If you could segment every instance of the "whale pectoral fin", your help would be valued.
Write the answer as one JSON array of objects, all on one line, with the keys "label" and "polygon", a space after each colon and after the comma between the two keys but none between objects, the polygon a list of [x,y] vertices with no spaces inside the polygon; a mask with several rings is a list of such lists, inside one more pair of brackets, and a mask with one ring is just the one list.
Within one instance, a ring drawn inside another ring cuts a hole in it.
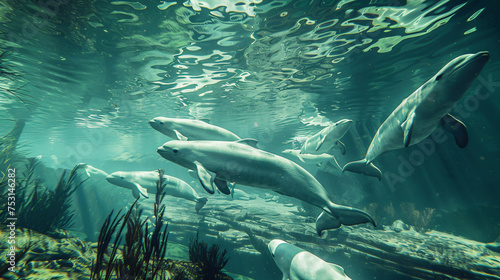
[{"label": "whale pectoral fin", "polygon": [[207,203],[208,199],[204,197],[199,197],[201,198],[197,198],[196,201],[195,209],[196,213],[199,213],[199,210],[202,210],[200,209],[204,207],[203,206]]},{"label": "whale pectoral fin", "polygon": [[249,138],[244,138],[246,139],[242,139],[235,141],[238,143],[245,144],[255,148],[257,148],[258,140]]},{"label": "whale pectoral fin", "polygon": [[214,181],[215,184],[221,193],[226,194],[231,194],[231,191],[227,185],[227,182],[223,180],[215,178]]},{"label": "whale pectoral fin", "polygon": [[198,178],[201,184],[206,191],[211,194],[214,194],[215,191],[212,183],[215,176],[212,176],[209,172],[209,171],[205,169],[205,167],[198,162],[194,162],[197,168],[197,172]]},{"label": "whale pectoral fin", "polygon": [[138,195],[137,198],[135,193],[134,195],[134,191],[137,191],[137,195],[140,194],[141,195],[146,198],[149,198],[148,194],[147,189],[142,187],[141,185],[137,183],[133,183],[135,187],[135,189],[133,189],[133,193],[135,198],[137,199],[138,197]]},{"label": "whale pectoral fin", "polygon": [[193,170],[189,169],[188,172],[188,173],[192,178],[197,179],[198,179],[197,172]]},{"label": "whale pectoral fin", "polygon": [[229,183],[231,187],[231,198],[234,199],[234,194],[236,183],[234,182],[230,182],[232,183]]},{"label": "whale pectoral fin", "polygon": [[345,277],[347,277],[347,275],[346,275],[344,270],[343,267],[340,266],[332,263],[328,263],[336,272]]},{"label": "whale pectoral fin", "polygon": [[318,217],[316,221],[316,229],[319,236],[321,236],[322,231],[330,229],[334,229],[338,228],[342,225],[350,226],[360,224],[366,223],[370,223],[376,228],[376,224],[373,218],[367,213],[359,209],[354,208],[346,206],[338,205],[332,203],[331,205],[325,207],[322,212]]},{"label": "whale pectoral fin", "polygon": [[132,193],[135,199],[139,199],[140,197],[139,192],[135,187],[133,190],[132,188]]},{"label": "whale pectoral fin", "polygon": [[366,163],[366,159],[362,159],[364,160],[355,161],[347,164],[343,167],[342,171],[349,171],[374,177],[378,178],[380,182],[382,177],[382,173],[373,163],[367,164]]},{"label": "whale pectoral fin", "polygon": [[445,129],[447,131],[451,133],[454,137],[457,145],[461,148],[463,148],[467,146],[468,142],[468,135],[466,127],[462,122],[453,116],[449,114],[446,114],[441,120],[441,124]]},{"label": "whale pectoral fin", "polygon": [[88,177],[90,177],[91,176],[88,168],[85,166],[84,169]]},{"label": "whale pectoral fin", "polygon": [[324,230],[340,228],[341,226],[340,220],[331,216],[324,211],[318,216],[318,217],[316,221],[316,228],[318,236],[322,236],[321,235]]},{"label": "whale pectoral fin", "polygon": [[306,163],[302,157],[301,154],[298,154],[297,157],[302,163],[306,164]]},{"label": "whale pectoral fin", "polygon": [[175,132],[177,139],[178,137],[178,140],[185,141],[189,140],[188,139],[186,136],[182,135],[179,131],[175,130],[174,131]]},{"label": "whale pectoral fin", "polygon": [[340,141],[338,141],[338,144],[342,154],[345,155],[346,153],[346,149],[345,144]]},{"label": "whale pectoral fin", "polygon": [[404,146],[407,147],[410,145],[411,137],[413,128],[413,124],[416,116],[415,111],[412,111],[408,116],[406,120],[401,124],[401,128],[403,129],[404,135]]},{"label": "whale pectoral fin", "polygon": [[315,149],[317,151],[320,149],[326,138],[326,135],[322,137],[320,141],[318,141],[318,142]]},{"label": "whale pectoral fin", "polygon": [[[336,159],[335,156],[332,155],[332,161],[334,161],[330,163],[335,166],[339,168],[338,169],[343,171],[343,169],[339,164]],[[335,162],[335,165],[332,163],[334,162]]]},{"label": "whale pectoral fin", "polygon": [[219,190],[224,194],[228,195],[232,193],[231,192],[226,181],[219,179],[216,178],[215,177],[214,182]]}]

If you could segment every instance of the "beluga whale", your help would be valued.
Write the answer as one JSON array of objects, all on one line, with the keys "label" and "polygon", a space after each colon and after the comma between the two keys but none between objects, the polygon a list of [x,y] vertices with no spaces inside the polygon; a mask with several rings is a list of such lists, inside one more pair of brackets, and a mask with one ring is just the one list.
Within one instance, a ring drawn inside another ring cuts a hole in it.
[{"label": "beluga whale", "polygon": [[343,119],[339,121],[326,127],[314,135],[307,139],[301,148],[301,154],[320,154],[329,152],[333,148],[335,147],[341,150],[342,154],[346,154],[346,149],[344,144],[340,140],[347,132],[352,125],[353,121],[348,119]]},{"label": "beluga whale", "polygon": [[210,124],[200,120],[190,119],[176,118],[156,117],[149,121],[149,124],[156,130],[171,138],[185,141],[190,140],[206,140],[229,141],[234,141],[242,139],[232,132],[223,128]]},{"label": "beluga whale", "polygon": [[276,264],[283,274],[283,280],[351,280],[345,273],[343,268],[341,266],[327,262],[315,255],[307,251],[279,239],[274,239],[268,244],[268,248]]},{"label": "beluga whale", "polygon": [[371,162],[386,152],[411,146],[417,144],[425,139],[440,126],[453,135],[456,143],[460,148],[464,148],[468,142],[467,130],[464,124],[450,113],[450,112],[462,97],[488,61],[490,53],[483,51],[473,54],[465,54],[454,59],[447,64],[429,80],[410,95],[393,111],[378,129],[370,144],[364,159],[346,164],[342,171],[349,171],[375,177],[381,180],[382,172]]},{"label": "beluga whale", "polygon": [[281,152],[284,154],[288,154],[293,156],[300,160],[302,162],[306,164],[317,165],[320,167],[326,166],[328,162],[332,164],[332,166],[336,167],[340,170],[342,170],[336,159],[333,155],[325,153],[319,154],[301,154],[299,150],[290,149],[286,149]]},{"label": "beluga whale", "polygon": [[[133,171],[129,172],[121,171],[113,172],[106,177],[106,180],[110,183],[124,188],[131,189],[135,198],[139,198],[141,196],[148,198],[149,197],[148,193],[156,193],[157,190],[156,186],[159,179],[159,173],[157,169],[156,171]],[[187,183],[175,177],[170,176],[163,174],[164,192],[168,195],[196,202],[195,211],[198,213],[201,208],[206,204],[207,198],[201,196]]]},{"label": "beluga whale", "polygon": [[323,230],[338,228],[342,225],[353,225],[365,223],[371,223],[375,226],[373,218],[364,211],[350,207],[335,204],[331,201],[327,192],[324,188],[314,177],[298,164],[279,156],[253,147],[241,141],[237,142],[225,141],[184,141],[175,140],[164,143],[157,151],[161,156],[170,161],[189,169],[196,170],[202,186],[212,194],[214,190],[213,182],[222,193],[228,193],[228,182],[267,189],[302,200],[323,209],[316,222],[316,229],[319,236]]}]

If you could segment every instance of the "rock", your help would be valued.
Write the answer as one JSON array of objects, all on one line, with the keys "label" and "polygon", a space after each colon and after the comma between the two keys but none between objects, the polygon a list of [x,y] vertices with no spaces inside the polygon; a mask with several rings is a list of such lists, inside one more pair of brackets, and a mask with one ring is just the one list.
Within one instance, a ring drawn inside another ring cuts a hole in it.
[{"label": "rock", "polygon": [[410,230],[410,226],[406,225],[402,220],[395,220],[391,226],[390,225],[389,229],[394,231],[396,232],[400,232],[404,230]]}]

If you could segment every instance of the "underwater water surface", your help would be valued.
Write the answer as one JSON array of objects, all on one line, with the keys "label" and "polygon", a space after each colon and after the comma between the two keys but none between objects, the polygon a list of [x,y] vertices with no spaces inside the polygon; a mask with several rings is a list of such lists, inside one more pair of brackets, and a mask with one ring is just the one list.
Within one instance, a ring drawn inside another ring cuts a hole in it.
[{"label": "underwater water surface", "polygon": [[[31,163],[33,175],[45,187],[54,190],[64,169],[67,174],[78,164],[85,164],[79,180],[88,179],[72,193],[73,226],[66,228],[87,243],[97,242],[101,227],[111,210],[128,210],[135,199],[131,190],[110,183],[106,176],[118,171],[150,171],[163,169],[165,174],[187,182],[199,196],[209,199],[201,209],[195,209],[195,201],[166,195],[165,219],[170,232],[167,256],[185,260],[187,243],[198,231],[205,240],[227,249],[230,258],[225,270],[235,279],[279,279],[283,277],[266,244],[278,238],[343,267],[350,279],[500,279],[500,270],[487,270],[475,256],[491,254],[491,267],[500,266],[500,93],[500,27],[498,23],[500,4],[493,0],[362,0],[304,1],[281,0],[133,1],[71,0],[38,1],[0,0],[0,118],[2,183],[9,178],[8,169],[15,166],[21,186]],[[269,188],[258,188],[237,183],[232,195],[208,194],[197,174],[160,156],[156,150],[172,138],[152,128],[149,121],[157,117],[197,120],[229,130],[242,139],[255,139],[259,149],[280,156],[301,166],[325,188],[332,202],[368,212],[377,224],[346,225],[318,236],[314,225],[321,209],[303,202],[304,196]],[[341,170],[347,163],[363,159],[377,130],[399,104],[459,55],[489,52],[488,61],[470,85],[454,87],[457,94],[465,93],[448,112],[465,124],[469,143],[460,149],[453,136],[439,127],[444,137],[430,136],[420,144],[404,147],[404,118],[401,122],[400,148],[378,156],[372,161],[381,171],[381,178]],[[336,158],[321,165],[283,150],[300,150],[305,139],[344,119],[353,121],[339,144],[325,152]],[[154,193],[147,199],[138,191],[145,216],[153,217]],[[485,274],[465,274],[477,270]]]}]

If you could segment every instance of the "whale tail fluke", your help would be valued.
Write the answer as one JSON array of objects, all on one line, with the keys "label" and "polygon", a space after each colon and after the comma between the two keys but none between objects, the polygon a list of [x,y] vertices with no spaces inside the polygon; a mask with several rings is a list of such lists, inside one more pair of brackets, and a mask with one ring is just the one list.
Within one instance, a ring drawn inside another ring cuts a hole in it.
[{"label": "whale tail fluke", "polygon": [[206,203],[207,203],[208,199],[204,197],[201,197],[196,200],[196,204],[195,207],[196,213],[200,213],[198,212],[203,208]]},{"label": "whale tail fluke", "polygon": [[329,207],[328,211],[324,210],[318,217],[316,221],[316,229],[319,236],[321,236],[322,231],[326,230],[339,228],[343,225],[349,226],[354,225],[366,223],[372,223],[376,228],[376,224],[373,218],[367,213],[359,209],[354,208],[340,205],[335,205]]},{"label": "whale tail fluke", "polygon": [[382,172],[372,163],[367,164],[367,163],[366,159],[365,159],[357,161],[351,162],[347,164],[343,167],[343,172],[348,171],[366,175],[369,176],[375,177],[379,179],[379,182],[382,178]]}]

